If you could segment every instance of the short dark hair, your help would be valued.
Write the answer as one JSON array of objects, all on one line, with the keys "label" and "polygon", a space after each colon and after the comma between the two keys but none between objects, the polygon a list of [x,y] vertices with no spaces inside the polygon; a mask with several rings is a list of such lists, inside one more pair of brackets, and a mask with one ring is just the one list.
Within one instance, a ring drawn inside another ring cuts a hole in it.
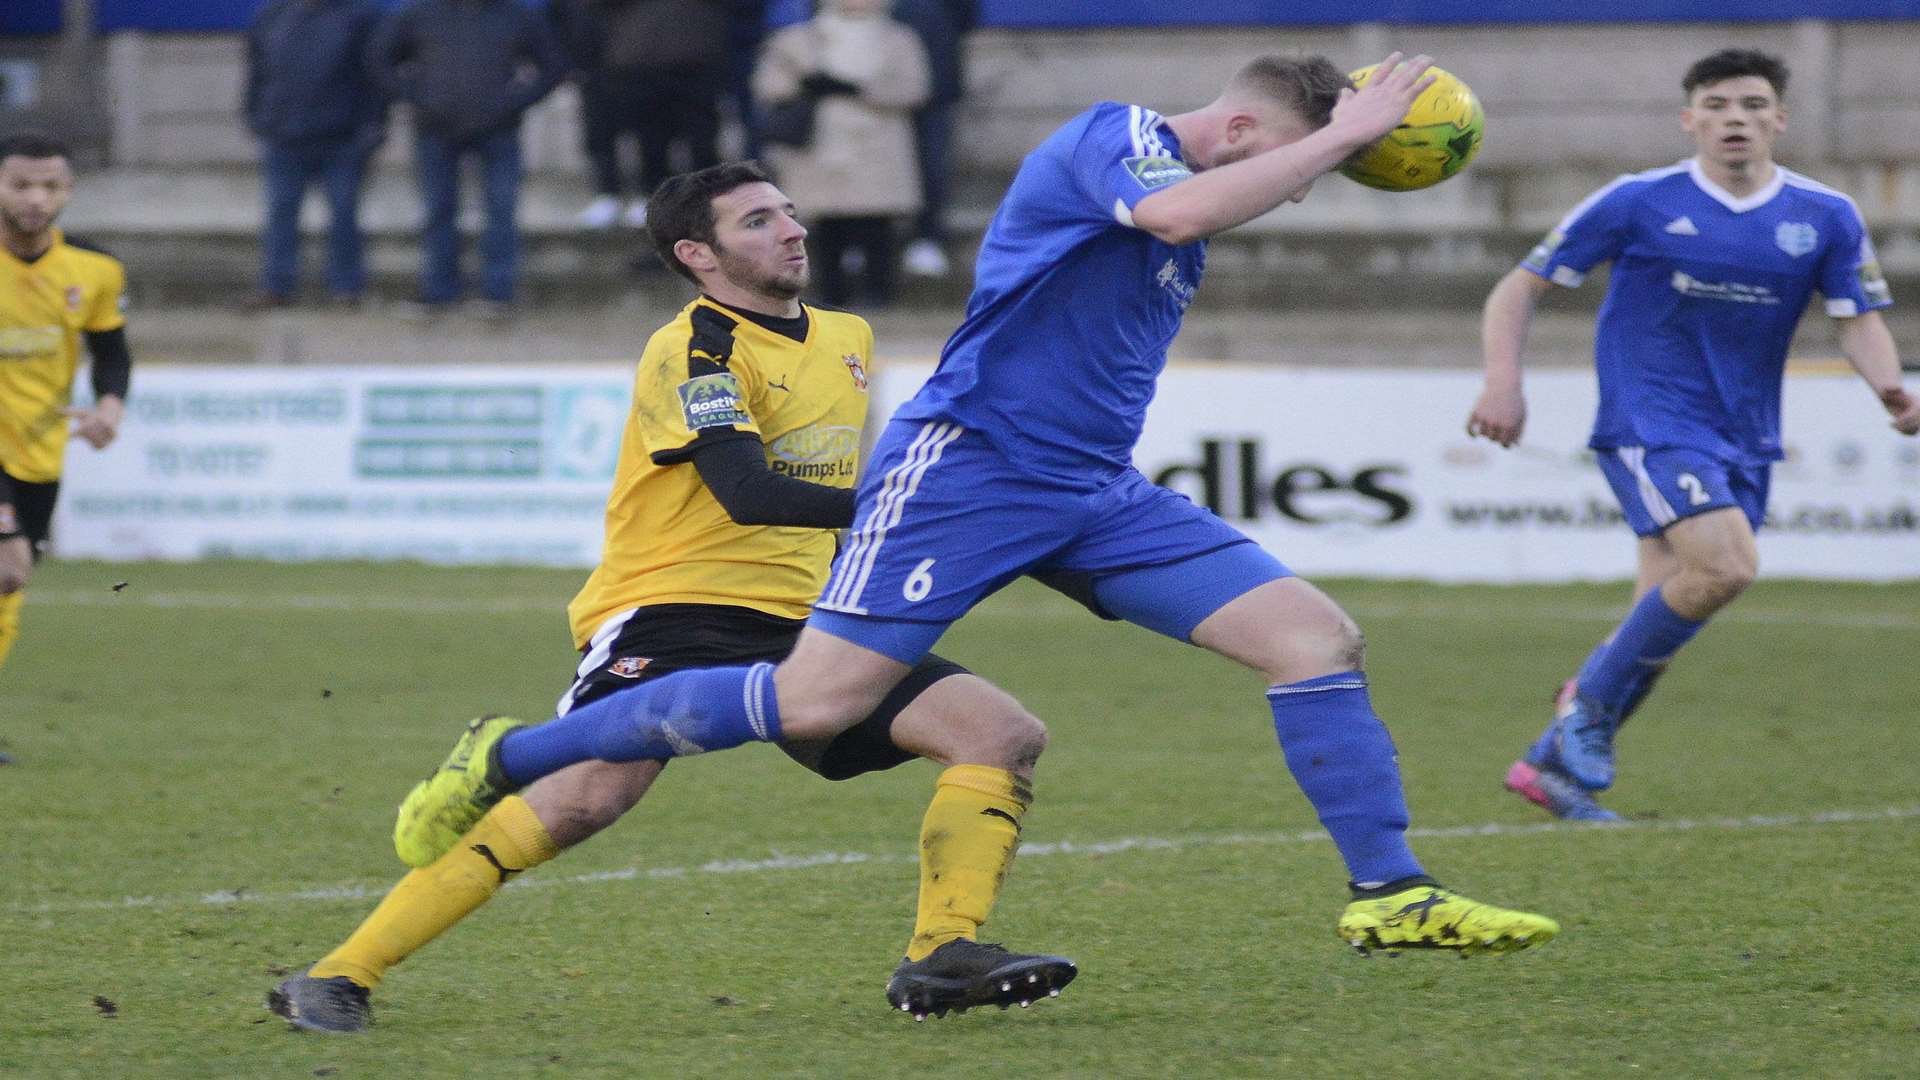
[{"label": "short dark hair", "polygon": [[1255,59],[1239,70],[1228,83],[1229,90],[1244,90],[1258,93],[1289,108],[1316,129],[1327,125],[1342,90],[1352,88],[1352,82],[1342,70],[1326,57],[1266,55]]},{"label": "short dark hair", "polygon": [[674,246],[683,239],[712,245],[717,239],[713,200],[747,184],[772,181],[768,172],[754,160],[725,163],[671,177],[662,183],[650,197],[647,204],[647,229],[658,256],[668,268],[698,285],[698,278],[674,253]]},{"label": "short dark hair", "polygon": [[31,159],[70,158],[70,152],[66,144],[55,136],[36,130],[18,130],[0,136],[0,160],[17,156]]},{"label": "short dark hair", "polygon": [[1779,57],[1756,50],[1744,49],[1724,49],[1696,61],[1686,72],[1682,81],[1683,92],[1689,97],[1696,88],[1744,76],[1757,76],[1767,80],[1777,97],[1783,98],[1789,81],[1789,68]]}]

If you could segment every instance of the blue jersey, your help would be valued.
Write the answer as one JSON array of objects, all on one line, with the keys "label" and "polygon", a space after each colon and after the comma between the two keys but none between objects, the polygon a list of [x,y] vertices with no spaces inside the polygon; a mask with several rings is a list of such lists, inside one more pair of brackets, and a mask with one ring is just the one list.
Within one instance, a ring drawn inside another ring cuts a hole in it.
[{"label": "blue jersey", "polygon": [[944,347],[938,369],[922,390],[895,415],[899,419],[955,422],[985,435],[1008,460],[1051,481],[1093,487],[1127,468],[1167,353],[1203,273],[1206,242],[1171,245],[1132,225],[1132,210],[1144,197],[1191,177],[1174,133],[1158,114],[1140,107],[1106,101],[1068,122],[1026,157],[984,237],[964,321]]},{"label": "blue jersey", "polygon": [[1892,303],[1857,208],[1846,195],[1778,166],[1769,186],[1740,199],[1709,181],[1694,159],[1673,166],[1620,177],[1579,204],[1521,265],[1558,284],[1576,287],[1594,265],[1612,260],[1611,280],[1598,319],[1595,355],[1601,397],[1590,445],[1596,449],[1681,447],[1704,451],[1732,465],[1759,465],[1780,459],[1780,403],[1786,355],[1797,324],[1815,289],[1823,294],[1829,316],[1851,317]]}]

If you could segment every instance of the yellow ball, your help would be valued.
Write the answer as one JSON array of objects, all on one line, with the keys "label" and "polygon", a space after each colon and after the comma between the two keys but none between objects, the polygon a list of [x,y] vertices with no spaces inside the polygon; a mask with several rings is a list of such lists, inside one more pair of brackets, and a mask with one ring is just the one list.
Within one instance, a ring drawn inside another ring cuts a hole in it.
[{"label": "yellow ball", "polygon": [[[1470,88],[1454,75],[1436,67],[1428,70],[1437,79],[1415,101],[1401,125],[1339,169],[1342,174],[1366,186],[1386,191],[1411,191],[1430,187],[1458,173],[1472,161],[1481,147],[1485,112]],[[1376,69],[1370,67],[1349,73],[1356,86],[1363,86]]]}]

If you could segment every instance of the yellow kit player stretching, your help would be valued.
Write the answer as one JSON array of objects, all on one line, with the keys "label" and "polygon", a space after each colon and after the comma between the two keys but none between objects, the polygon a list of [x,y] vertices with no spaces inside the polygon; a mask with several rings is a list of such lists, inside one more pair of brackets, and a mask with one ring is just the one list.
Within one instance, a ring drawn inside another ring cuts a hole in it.
[{"label": "yellow kit player stretching", "polygon": [[[809,279],[804,237],[791,204],[756,165],[720,165],[667,181],[649,201],[648,230],[663,260],[703,292],[649,341],[640,362],[607,515],[603,560],[568,609],[581,662],[556,711],[560,715],[677,670],[779,660],[788,654],[828,576],[837,529],[851,524],[873,341],[870,326],[851,314],[805,306],[797,298]],[[945,765],[923,822],[918,917],[906,956],[886,988],[891,1005],[918,1018],[986,1004],[1023,1004],[1057,994],[1078,972],[1064,957],[1017,954],[976,940],[1014,855],[1046,729],[1011,697],[958,665],[929,654],[865,720],[832,739],[782,744],[787,753],[824,778],[843,779],[922,757]],[[491,716],[474,721],[451,758],[403,804],[394,839],[401,858],[414,867],[340,947],[269,994],[268,1006],[301,1029],[358,1032],[371,1022],[369,992],[393,966],[487,901],[507,880],[605,828],[636,804],[664,767],[662,761],[586,762],[551,773],[516,795],[494,753],[473,751],[520,722]],[[413,814],[420,790],[484,788],[491,809],[468,814]]]},{"label": "yellow kit player stretching", "polygon": [[[31,133],[0,136],[0,667],[17,639],[24,589],[48,536],[69,431],[99,450],[113,441],[121,422],[131,363],[124,332],[124,270],[117,260],[65,237],[54,224],[72,194],[73,177],[66,148],[52,137]],[[95,406],[76,410],[71,403],[82,335],[92,359]]]}]

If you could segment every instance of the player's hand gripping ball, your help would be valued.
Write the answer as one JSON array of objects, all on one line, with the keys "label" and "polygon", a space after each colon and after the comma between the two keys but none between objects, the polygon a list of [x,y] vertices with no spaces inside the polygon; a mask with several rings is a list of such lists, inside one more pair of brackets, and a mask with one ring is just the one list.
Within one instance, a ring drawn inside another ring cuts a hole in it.
[{"label": "player's hand gripping ball", "polygon": [[[1415,101],[1403,122],[1392,132],[1339,168],[1342,174],[1366,186],[1386,191],[1411,191],[1427,188],[1458,173],[1472,161],[1481,147],[1485,112],[1470,88],[1456,76],[1436,67],[1428,70],[1436,79]],[[1349,73],[1356,87],[1365,85],[1375,69],[1371,67]]]}]

